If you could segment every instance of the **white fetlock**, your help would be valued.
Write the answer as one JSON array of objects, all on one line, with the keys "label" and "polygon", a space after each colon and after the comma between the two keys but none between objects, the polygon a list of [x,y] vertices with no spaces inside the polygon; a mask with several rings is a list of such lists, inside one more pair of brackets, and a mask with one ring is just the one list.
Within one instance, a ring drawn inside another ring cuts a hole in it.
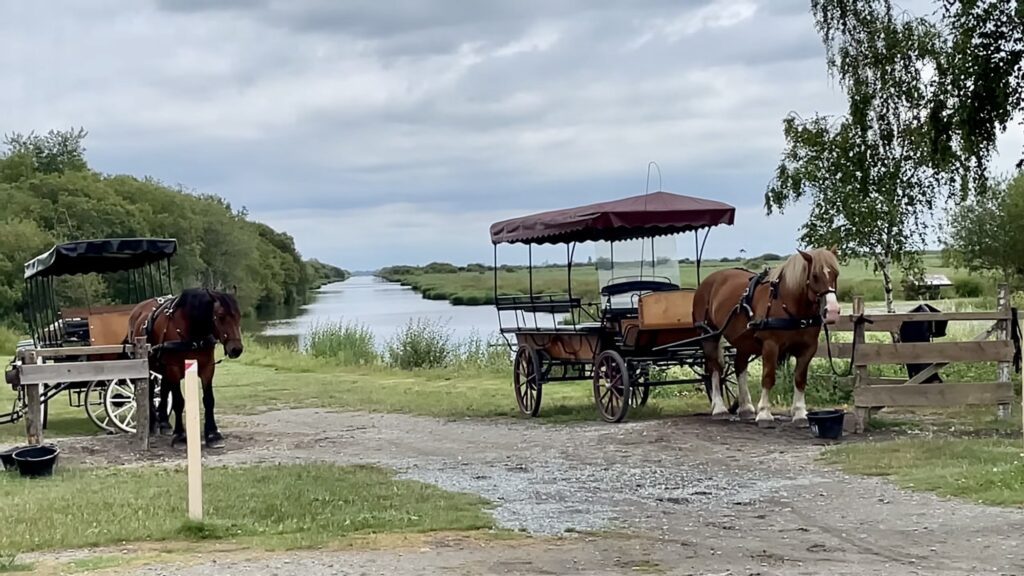
[{"label": "white fetlock", "polygon": [[792,424],[799,427],[803,427],[808,425],[805,397],[804,391],[795,388],[794,393],[793,404],[791,413],[792,417]]},{"label": "white fetlock", "polygon": [[755,419],[756,414],[756,410],[752,403],[748,403],[739,407],[737,412],[740,418],[747,421]]},{"label": "white fetlock", "polygon": [[720,377],[717,372],[712,374],[711,378],[712,398],[712,418],[717,419],[722,419],[729,418],[728,408],[723,400],[721,390]]}]

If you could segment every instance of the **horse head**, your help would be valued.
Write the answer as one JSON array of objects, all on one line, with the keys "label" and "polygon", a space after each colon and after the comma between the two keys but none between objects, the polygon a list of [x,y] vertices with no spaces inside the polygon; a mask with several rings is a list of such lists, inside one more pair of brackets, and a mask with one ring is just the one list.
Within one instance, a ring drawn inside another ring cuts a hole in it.
[{"label": "horse head", "polygon": [[805,271],[805,283],[808,300],[819,304],[825,324],[835,324],[840,315],[840,308],[837,298],[837,283],[839,275],[839,263],[834,249],[819,249],[807,251],[797,249],[799,254],[803,259]]},{"label": "horse head", "polygon": [[239,357],[243,351],[241,328],[242,315],[237,300],[233,294],[203,289],[191,289],[183,292],[179,301],[179,306],[188,311],[189,333],[193,339],[210,336],[223,345],[225,353],[228,357],[234,359]]}]

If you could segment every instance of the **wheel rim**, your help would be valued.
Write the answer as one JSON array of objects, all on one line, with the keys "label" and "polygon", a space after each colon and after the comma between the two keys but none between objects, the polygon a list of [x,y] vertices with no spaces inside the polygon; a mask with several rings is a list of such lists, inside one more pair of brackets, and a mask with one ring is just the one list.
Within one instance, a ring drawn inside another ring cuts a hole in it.
[{"label": "wheel rim", "polygon": [[105,407],[107,415],[115,427],[124,432],[131,433],[136,432],[136,404],[134,394],[134,386],[130,380],[118,379],[110,381],[105,393]]},{"label": "wheel rim", "polygon": [[523,347],[517,352],[514,373],[514,386],[517,403],[521,412],[529,416],[536,416],[539,412],[542,389],[541,374],[538,357],[535,351],[529,348]]},{"label": "wheel rim", "polygon": [[85,393],[85,407],[87,415],[92,422],[98,427],[107,432],[117,432],[118,430],[112,423],[106,409],[106,391],[109,384],[105,381],[93,381],[88,386]]},{"label": "wheel rim", "polygon": [[624,419],[632,402],[629,376],[621,356],[612,351],[601,353],[595,363],[594,374],[594,389],[595,401],[603,419],[609,422],[619,422]]}]

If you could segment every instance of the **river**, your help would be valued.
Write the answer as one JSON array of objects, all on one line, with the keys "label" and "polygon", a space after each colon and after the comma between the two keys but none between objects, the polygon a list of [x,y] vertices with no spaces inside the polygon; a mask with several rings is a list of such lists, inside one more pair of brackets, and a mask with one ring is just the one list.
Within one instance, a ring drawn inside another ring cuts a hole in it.
[{"label": "river", "polygon": [[301,347],[305,335],[313,325],[334,322],[359,323],[372,331],[378,344],[383,344],[412,319],[423,318],[444,323],[454,338],[460,340],[476,335],[489,340],[497,335],[498,325],[497,314],[493,306],[454,306],[446,301],[436,301],[424,299],[410,288],[372,276],[354,276],[345,281],[326,285],[317,290],[313,301],[299,309],[298,314],[291,318],[269,321],[262,324],[261,339],[297,342]]}]

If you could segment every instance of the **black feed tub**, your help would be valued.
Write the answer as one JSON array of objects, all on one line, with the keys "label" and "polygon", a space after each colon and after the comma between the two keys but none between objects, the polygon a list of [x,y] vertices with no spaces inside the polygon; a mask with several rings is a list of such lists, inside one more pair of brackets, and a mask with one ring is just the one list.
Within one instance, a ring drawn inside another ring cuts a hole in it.
[{"label": "black feed tub", "polygon": [[55,445],[49,444],[40,445],[23,448],[14,452],[13,458],[21,475],[27,477],[36,477],[51,476],[59,454],[59,450]]},{"label": "black feed tub", "polygon": [[808,422],[813,433],[820,438],[837,439],[842,436],[845,413],[843,410],[835,409],[823,410],[808,412],[807,416]]},{"label": "black feed tub", "polygon": [[20,445],[0,451],[0,461],[2,464],[4,470],[11,470],[16,468],[17,466],[14,460],[13,455],[16,451],[31,447],[28,445]]}]

